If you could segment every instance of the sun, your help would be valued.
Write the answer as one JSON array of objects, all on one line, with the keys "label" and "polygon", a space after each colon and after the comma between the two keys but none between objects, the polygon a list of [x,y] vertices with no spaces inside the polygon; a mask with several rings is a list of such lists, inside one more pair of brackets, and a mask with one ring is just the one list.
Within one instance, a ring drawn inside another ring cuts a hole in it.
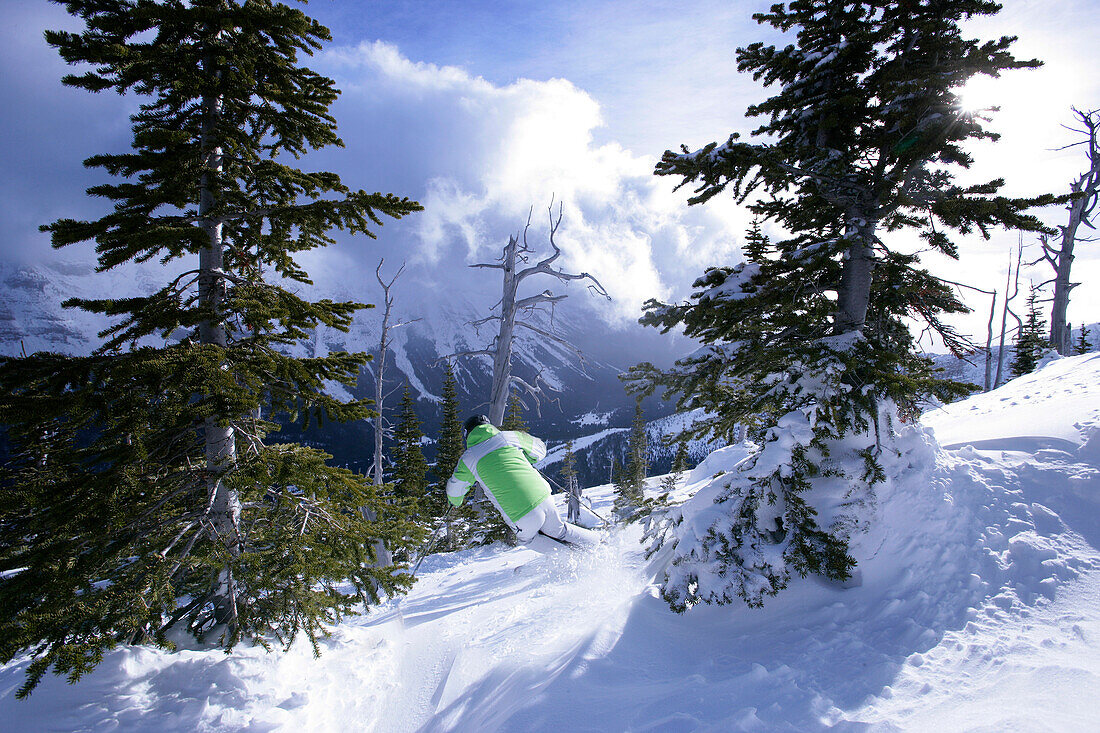
[{"label": "sun", "polygon": [[964,113],[973,114],[994,111],[1001,108],[1012,97],[1011,86],[1004,79],[979,74],[970,78],[958,91],[959,107]]}]

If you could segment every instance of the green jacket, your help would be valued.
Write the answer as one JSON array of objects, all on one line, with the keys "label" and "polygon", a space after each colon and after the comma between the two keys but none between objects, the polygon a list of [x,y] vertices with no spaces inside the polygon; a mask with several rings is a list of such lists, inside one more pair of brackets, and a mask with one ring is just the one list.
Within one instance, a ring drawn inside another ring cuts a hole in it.
[{"label": "green jacket", "polygon": [[546,456],[546,447],[543,441],[524,432],[499,430],[491,425],[480,425],[472,430],[467,437],[467,447],[446,487],[449,502],[456,506],[461,505],[466,494],[476,481],[481,484],[490,500],[507,519],[514,523],[551,495],[550,486],[533,465]]}]

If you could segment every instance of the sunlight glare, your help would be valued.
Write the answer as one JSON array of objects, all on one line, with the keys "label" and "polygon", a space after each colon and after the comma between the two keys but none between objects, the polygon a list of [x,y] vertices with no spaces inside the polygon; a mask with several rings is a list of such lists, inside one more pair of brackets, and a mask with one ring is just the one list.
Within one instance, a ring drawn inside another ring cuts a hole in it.
[{"label": "sunlight glare", "polygon": [[1004,106],[1006,96],[1010,90],[1010,85],[1006,84],[1004,78],[995,78],[984,75],[975,75],[958,90],[958,97],[961,111],[971,114],[990,111]]}]

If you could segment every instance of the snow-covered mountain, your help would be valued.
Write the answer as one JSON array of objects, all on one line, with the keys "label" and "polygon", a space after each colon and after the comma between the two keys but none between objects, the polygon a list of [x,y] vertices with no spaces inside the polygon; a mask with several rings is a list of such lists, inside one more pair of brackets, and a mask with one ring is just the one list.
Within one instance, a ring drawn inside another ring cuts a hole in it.
[{"label": "snow-covered mountain", "polygon": [[[630,431],[630,427],[607,427],[573,440],[573,449],[582,486],[612,480],[609,470],[613,460],[621,466],[626,455]],[[675,413],[646,422],[648,474],[653,475],[667,473],[671,468],[678,446],[670,444],[670,440],[689,428],[701,417],[701,411],[697,410],[690,413]],[[698,463],[714,450],[726,444],[719,441],[694,439],[687,442],[688,459],[691,465]],[[552,476],[560,469],[568,447],[566,442],[551,445],[546,457],[538,467]],[[590,413],[573,422],[588,426],[594,424]],[[598,424],[607,424],[610,418],[600,417]]]},{"label": "snow-covered mountain", "polygon": [[[537,376],[554,392],[536,414],[533,403],[524,416],[530,429],[553,443],[583,437],[592,431],[581,417],[598,413],[609,426],[629,426],[634,400],[626,395],[618,376],[622,370],[643,359],[652,359],[655,331],[614,329],[585,313],[582,292],[558,307],[552,319],[543,315],[537,325],[562,335],[587,355],[582,363],[570,349],[519,328],[514,349],[514,372],[531,382]],[[0,354],[12,355],[45,350],[84,355],[102,343],[97,335],[107,324],[103,319],[76,309],[63,309],[61,303],[70,298],[128,297],[148,293],[162,285],[164,278],[153,268],[127,265],[107,273],[95,273],[92,265],[62,261],[29,267],[0,262]],[[436,287],[410,280],[396,298],[394,321],[407,324],[393,330],[384,379],[387,386],[387,407],[394,408],[400,396],[398,390],[407,382],[416,400],[423,430],[430,439],[437,434],[441,414],[438,406],[443,376],[441,356],[487,347],[495,335],[494,323],[475,328],[469,324],[484,317],[487,306],[459,292],[440,292]],[[304,435],[291,425],[284,430],[287,439],[304,441],[328,450],[340,464],[366,471],[371,463],[372,429],[368,422],[319,426]],[[381,308],[361,310],[348,333],[320,326],[309,341],[294,347],[301,356],[313,356],[341,350],[377,353],[382,319]],[[460,403],[464,413],[486,412],[492,367],[488,357],[470,357],[455,361]],[[371,282],[331,286],[320,297],[371,303],[380,299]],[[613,445],[582,467],[582,480],[590,483],[604,476]],[[367,363],[352,394],[360,398],[374,398],[376,363]],[[646,401],[647,414],[657,419],[672,412],[669,406],[655,399]],[[425,452],[434,453],[429,442]]]},{"label": "snow-covered mountain", "polygon": [[[317,660],[302,639],[285,655],[242,646],[229,655],[187,647],[175,653],[126,646],[111,650],[93,673],[74,686],[50,674],[26,702],[13,699],[27,663],[19,660],[0,669],[0,718],[10,730],[242,731],[622,731],[1093,731],[1100,716],[1100,438],[1100,353],[1055,360],[1032,375],[926,415],[922,426],[904,427],[890,482],[881,488],[879,516],[862,543],[862,586],[846,588],[799,578],[762,608],[704,605],[677,616],[657,595],[661,557],[645,558],[638,526],[616,528],[594,553],[543,553],[500,545],[429,556],[409,596],[337,625]],[[745,451],[730,445],[681,478],[676,495],[687,499],[734,466]],[[604,514],[614,498],[608,486],[587,492],[597,511]]]}]

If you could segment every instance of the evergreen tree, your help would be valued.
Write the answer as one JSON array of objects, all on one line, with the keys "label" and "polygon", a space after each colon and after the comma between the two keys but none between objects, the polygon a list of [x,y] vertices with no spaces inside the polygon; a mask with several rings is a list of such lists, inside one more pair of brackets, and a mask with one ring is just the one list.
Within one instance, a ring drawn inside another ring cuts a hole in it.
[{"label": "evergreen tree", "polygon": [[563,485],[568,484],[571,479],[575,479],[578,475],[576,464],[576,455],[574,449],[574,442],[571,438],[566,444],[566,449],[562,461],[562,466],[559,472]]},{"label": "evergreen tree", "polygon": [[91,91],[135,92],[144,102],[132,118],[132,152],[92,156],[85,163],[118,179],[89,188],[89,194],[113,202],[113,211],[95,221],[59,220],[46,227],[56,248],[95,240],[100,271],[155,259],[179,273],[157,292],[138,298],[71,299],[64,304],[112,318],[103,347],[87,358],[45,354],[0,360],[0,422],[10,426],[12,459],[0,469],[5,496],[0,516],[0,662],[30,651],[26,695],[50,667],[74,680],[95,667],[105,651],[120,642],[149,642],[171,648],[166,633],[178,626],[229,649],[242,638],[288,644],[301,632],[314,644],[326,625],[381,590],[391,594],[409,582],[394,566],[373,567],[375,539],[400,544],[409,533],[360,476],[325,464],[328,456],[309,447],[268,443],[264,438],[278,427],[260,415],[342,420],[361,419],[369,413],[363,401],[343,403],[323,391],[327,379],[352,386],[367,356],[340,352],[306,360],[285,356],[285,350],[321,324],[346,331],[361,303],[305,300],[275,281],[310,282],[292,255],[328,244],[333,227],[370,236],[382,215],[398,218],[421,208],[409,199],[348,189],[334,173],[302,171],[283,161],[340,141],[328,109],[338,94],[332,81],[298,64],[329,38],[328,30],[296,9],[268,0],[68,0],[65,7],[86,24],[80,32],[48,31],[45,37],[68,63],[90,65],[62,83]]},{"label": "evergreen tree", "polygon": [[769,238],[762,232],[760,221],[760,216],[758,215],[753,218],[750,228],[746,233],[745,242],[743,249],[746,261],[759,264],[766,262],[768,253],[772,250]]},{"label": "evergreen tree", "polygon": [[[951,231],[987,233],[994,225],[1040,231],[1042,223],[1022,211],[1057,198],[1013,199],[997,195],[1001,180],[966,187],[955,184],[953,167],[968,167],[972,160],[963,145],[970,139],[995,138],[982,117],[962,111],[957,91],[971,76],[1040,65],[1011,56],[1012,37],[983,43],[964,37],[959,23],[1000,9],[987,0],[874,0],[853,3],[836,0],[804,0],[776,4],[755,19],[797,36],[784,48],[755,43],[737,51],[738,68],[779,91],[747,112],[765,119],[756,132],[765,142],[743,142],[737,134],[696,151],[666,152],[655,171],[696,187],[689,204],[700,204],[725,191],[790,234],[762,261],[707,269],[687,304],[647,303],[642,322],[666,331],[681,326],[704,346],[669,370],[638,364],[627,377],[635,389],[677,394],[680,409],[704,409],[710,417],[689,433],[735,441],[737,426],[753,417],[771,422],[756,460],[747,461],[720,501],[727,514],[692,556],[676,556],[677,572],[663,585],[664,598],[681,612],[697,602],[727,603],[738,596],[755,606],[784,587],[792,573],[846,579],[856,561],[849,553],[849,537],[871,520],[875,485],[884,475],[876,456],[888,443],[899,410],[912,411],[927,394],[946,401],[966,392],[966,385],[938,379],[930,360],[918,354],[905,319],[923,319],[956,353],[966,346],[941,315],[967,311],[948,285],[919,266],[918,255],[893,249],[886,234],[915,229],[935,251],[956,257]],[[849,484],[845,507],[814,503],[825,481]],[[724,569],[720,579],[706,569],[713,563]]]},{"label": "evergreen tree", "polygon": [[646,423],[642,407],[641,397],[637,398],[628,444],[628,455],[626,465],[626,473],[628,484],[633,490],[641,492],[647,475],[648,465],[648,442],[646,428]]},{"label": "evergreen tree", "polygon": [[614,458],[612,458],[609,471],[610,475],[610,482],[616,497],[614,509],[617,513],[623,504],[619,499],[630,491],[627,485],[626,472],[621,464]]},{"label": "evergreen tree", "polygon": [[671,469],[673,473],[682,473],[690,468],[689,463],[690,459],[687,447],[686,442],[680,441],[675,455]]},{"label": "evergreen tree", "polygon": [[1083,354],[1088,353],[1091,349],[1088,339],[1089,331],[1085,325],[1082,325],[1076,346],[1077,354]]},{"label": "evergreen tree", "polygon": [[1037,290],[1033,285],[1027,301],[1027,314],[1015,341],[1015,356],[1010,366],[1013,376],[1019,376],[1034,371],[1044,352],[1050,348],[1045,332],[1046,324],[1041,315],[1037,302]]},{"label": "evergreen tree", "polygon": [[422,520],[426,519],[428,478],[428,465],[422,450],[423,435],[409,384],[405,384],[399,409],[398,422],[394,431],[393,470],[391,480],[394,486],[394,493],[397,498],[415,509]]},{"label": "evergreen tree", "polygon": [[[435,465],[433,471],[437,481],[430,493],[429,505],[433,516],[440,517],[446,512],[449,505],[446,495],[446,484],[453,473],[465,448],[456,381],[452,366],[448,362],[445,366],[441,400],[442,420]],[[470,502],[465,502],[459,507],[451,510],[446,522],[447,526],[442,546],[452,550],[463,546],[469,540],[476,517]]]},{"label": "evergreen tree", "polygon": [[627,447],[627,455],[615,500],[615,511],[621,517],[628,518],[644,501],[644,487],[648,464],[648,450],[645,420],[640,396],[637,400]]},{"label": "evergreen tree", "polygon": [[491,544],[495,542],[501,542],[514,547],[518,542],[515,533],[503,518],[500,513],[487,498],[483,497],[472,507],[478,517],[474,533],[476,542],[483,545]]},{"label": "evergreen tree", "polygon": [[678,482],[679,474],[675,472],[670,472],[662,478],[659,487],[659,492],[662,494],[668,494],[676,488]]},{"label": "evergreen tree", "polygon": [[507,408],[504,418],[501,425],[501,430],[520,431],[526,431],[527,427],[523,417],[523,406],[519,398],[517,393],[513,391],[509,397]]},{"label": "evergreen tree", "polygon": [[689,458],[685,441],[680,441],[668,474],[663,478],[660,487],[661,494],[667,494],[676,488],[680,475],[688,469],[688,462]]},{"label": "evergreen tree", "polygon": [[463,435],[463,425],[457,391],[457,383],[451,363],[447,363],[444,368],[444,376],[441,394],[441,405],[442,419],[435,466],[433,471],[437,479],[436,487],[445,500],[445,487],[448,480],[453,473],[461,456],[465,449],[465,441]]}]

